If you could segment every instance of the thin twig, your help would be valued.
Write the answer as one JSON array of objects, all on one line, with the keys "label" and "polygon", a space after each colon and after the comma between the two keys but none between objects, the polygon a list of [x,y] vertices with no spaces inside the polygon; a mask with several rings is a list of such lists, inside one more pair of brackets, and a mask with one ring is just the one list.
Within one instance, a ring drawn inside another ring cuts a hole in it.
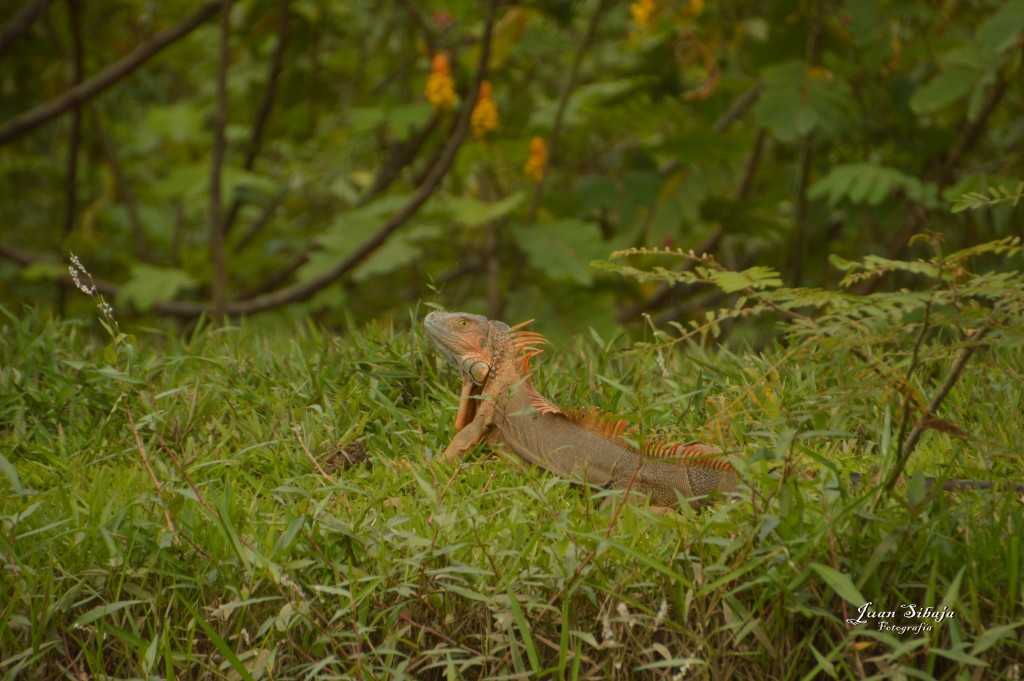
[{"label": "thin twig", "polygon": [[196,498],[213,516],[219,520],[220,516],[219,512],[210,505],[205,499],[183,466],[178,456],[167,446],[162,437],[158,435],[158,438],[161,449],[170,457],[175,467],[184,478],[191,489]]},{"label": "thin twig", "polygon": [[427,123],[416,131],[411,131],[408,139],[394,142],[389,149],[387,158],[379,168],[370,187],[358,200],[355,204],[356,208],[364,206],[381,194],[398,178],[402,170],[414,160],[426,141],[437,127],[443,115],[436,112]]},{"label": "thin twig", "polygon": [[[551,135],[547,145],[549,160],[554,160],[557,151],[569,99],[575,89],[584,57],[595,40],[598,23],[605,13],[606,0],[600,0],[593,12],[584,38],[576,53],[568,76],[560,97],[553,124]],[[544,173],[535,184],[530,206],[526,218],[526,223],[531,224],[535,222],[548,173]]]},{"label": "thin twig", "polygon": [[131,225],[135,255],[140,258],[145,255],[146,249],[145,233],[141,218],[139,214],[135,195],[125,175],[112,140],[103,122],[103,117],[98,111],[93,111],[90,122],[96,133],[114,179],[116,195],[125,207]]},{"label": "thin twig", "polygon": [[400,0],[398,1],[410,16],[417,28],[425,44],[428,55],[432,56],[438,53],[436,40],[429,26],[411,0]]},{"label": "thin twig", "polygon": [[[939,195],[953,182],[955,171],[962,161],[965,154],[974,148],[991,115],[1000,103],[1008,88],[1008,78],[999,73],[994,84],[985,101],[974,117],[961,126],[961,132],[943,159],[935,176],[935,184]],[[900,257],[907,251],[910,238],[920,230],[928,217],[928,213],[922,206],[917,205],[907,220],[905,226],[890,243],[889,249],[890,257]],[[883,279],[878,278],[865,284],[865,291],[874,291]]]},{"label": "thin twig", "polygon": [[[269,65],[267,82],[246,149],[243,166],[246,171],[252,171],[260,147],[263,133],[275,99],[280,75],[288,42],[288,30],[290,14],[290,0],[282,0],[279,10],[277,43]],[[241,206],[241,201],[236,195],[233,199],[223,226],[224,234],[230,234]]]},{"label": "thin twig", "polygon": [[[243,251],[261,231],[269,225],[278,207],[284,199],[286,192],[281,190],[265,205],[257,218],[250,226],[243,236],[236,242],[232,248],[233,253],[239,253]],[[240,298],[251,297],[243,295]],[[265,290],[272,290],[272,288],[264,289]]]},{"label": "thin twig", "polygon": [[759,82],[739,97],[721,117],[713,124],[712,128],[715,132],[720,134],[726,132],[731,125],[741,118],[758,99],[764,87],[763,82]]},{"label": "thin twig", "polygon": [[797,287],[801,286],[803,275],[803,265],[806,254],[806,246],[808,226],[809,203],[808,192],[810,186],[811,166],[814,157],[815,143],[815,135],[812,130],[803,139],[801,143],[798,158],[798,174],[797,201],[795,227],[790,245],[789,256],[789,268],[791,285]]},{"label": "thin twig", "polygon": [[[298,425],[294,425],[294,431],[299,442],[304,452],[314,465],[322,477],[326,480],[333,486],[337,486],[337,482],[328,474],[324,470],[316,459],[311,453],[303,439],[300,431]],[[342,494],[341,498],[347,512],[351,515],[352,509],[347,494]]]},{"label": "thin twig", "polygon": [[303,439],[298,425],[294,425],[293,430],[303,450],[306,455],[314,465],[323,478],[333,485],[337,484],[335,480],[328,474],[324,470],[316,459],[311,453]]},{"label": "thin twig", "polygon": [[[81,105],[75,105],[73,109],[66,164],[65,187],[65,209],[62,232],[66,244],[75,224],[78,207],[78,159],[81,143],[82,111]],[[79,85],[84,78],[84,51],[82,35],[81,0],[66,0],[72,45],[72,87]],[[64,310],[64,288],[58,286],[58,308]]]},{"label": "thin twig", "polygon": [[[913,374],[916,370],[920,360],[920,351],[930,326],[930,316],[933,300],[929,299],[925,307],[920,331],[913,347],[908,368],[904,379],[907,385],[911,384]],[[911,416],[911,394],[905,394],[902,421],[898,439],[897,460],[901,457],[906,434],[909,427]]]},{"label": "thin twig", "polygon": [[991,331],[991,326],[985,326],[978,329],[967,338],[962,352],[957,360],[951,368],[944,381],[928,404],[924,415],[907,437],[900,449],[900,455],[883,488],[888,492],[894,488],[903,472],[908,461],[923,433],[927,430],[929,417],[935,416],[937,410],[956,383],[968,362],[980,345],[980,341]]},{"label": "thin twig", "polygon": [[68,659],[69,667],[69,671],[80,681],[89,681],[89,676],[76,664],[84,652],[80,647],[77,655],[72,656],[65,632],[61,632],[61,637],[63,644],[65,653]]},{"label": "thin twig", "polygon": [[24,5],[0,30],[0,58],[10,47],[31,25],[47,8],[52,0],[33,0]]},{"label": "thin twig", "polygon": [[[798,287],[802,284],[808,227],[809,201],[808,194],[811,176],[811,166],[814,159],[816,136],[813,130],[805,135],[801,142],[798,159],[798,183],[796,201],[795,227],[790,245],[788,263],[791,285]],[[806,44],[806,58],[808,66],[813,68],[819,66],[821,59],[821,45],[823,26],[823,0],[815,0],[813,14]]]},{"label": "thin twig", "polygon": [[229,58],[230,14],[233,0],[222,0],[219,39],[219,55],[216,86],[217,96],[216,112],[214,117],[213,130],[214,136],[210,176],[210,206],[209,229],[211,276],[212,315],[219,324],[224,322],[227,300],[227,278],[225,248],[225,232],[222,208],[222,175],[226,146],[225,132],[228,116],[227,71]]},{"label": "thin twig", "polygon": [[190,33],[218,12],[221,6],[221,0],[208,0],[199,10],[178,26],[159,33],[152,39],[136,48],[131,54],[52,100],[13,118],[0,128],[0,145],[5,144],[25,133],[85,102],[129,75],[162,50]]},{"label": "thin twig", "polygon": [[759,127],[755,134],[754,143],[749,156],[744,166],[744,171],[735,196],[735,201],[741,201],[745,199],[749,196],[753,186],[753,182],[756,175],[756,171],[759,165],[767,133],[765,128]]},{"label": "thin twig", "polygon": [[[137,449],[144,464],[152,480],[158,495],[162,492],[163,486],[159,481],[149,461],[137,429],[130,407],[126,405],[125,407],[130,427],[136,442]],[[172,534],[176,534],[176,528],[168,509],[164,506],[163,510],[168,529]]]}]

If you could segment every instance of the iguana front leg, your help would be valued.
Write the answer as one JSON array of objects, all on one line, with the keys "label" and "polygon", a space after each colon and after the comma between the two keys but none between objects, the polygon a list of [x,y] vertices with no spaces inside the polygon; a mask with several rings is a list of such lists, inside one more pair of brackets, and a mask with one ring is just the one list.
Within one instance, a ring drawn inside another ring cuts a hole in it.
[{"label": "iguana front leg", "polygon": [[476,413],[477,401],[472,398],[472,393],[474,386],[474,382],[469,378],[464,379],[460,397],[455,426],[457,431],[462,431],[473,419]]},{"label": "iguana front leg", "polygon": [[[494,405],[491,400],[481,401],[476,409],[476,416],[459,431],[445,450],[441,458],[447,463],[458,462],[463,458],[487,436],[493,424],[494,412]],[[478,401],[474,398],[470,398],[465,401]]]}]

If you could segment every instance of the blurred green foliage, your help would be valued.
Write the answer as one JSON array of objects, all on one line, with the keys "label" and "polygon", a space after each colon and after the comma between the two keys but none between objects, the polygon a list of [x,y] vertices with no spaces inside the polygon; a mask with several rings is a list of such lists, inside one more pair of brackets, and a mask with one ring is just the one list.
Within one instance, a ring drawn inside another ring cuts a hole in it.
[{"label": "blurred green foliage", "polygon": [[[753,2],[538,0],[499,7],[491,34],[488,79],[501,126],[481,139],[467,133],[454,164],[425,204],[355,266],[301,301],[267,308],[279,315],[315,314],[328,324],[398,315],[420,299],[516,320],[535,316],[566,332],[589,325],[604,330],[650,311],[661,322],[691,319],[710,303],[688,287],[658,296],[658,283],[636,284],[590,267],[590,261],[628,247],[706,248],[733,270],[765,265],[779,270],[786,284],[834,285],[841,273],[829,267],[827,255],[903,257],[917,253],[909,237],[926,230],[944,235],[952,250],[1020,232],[1019,189],[1024,112],[1021,67],[1024,0],[933,5],[882,0]],[[227,154],[223,169],[229,299],[244,300],[311,281],[355,252],[410,200],[450,137],[471,90],[485,30],[487,3],[474,1],[322,3],[309,0],[239,0],[232,5],[227,66]],[[0,146],[0,255],[0,300],[63,305],[54,285],[69,250],[79,254],[97,277],[115,284],[117,306],[166,317],[157,300],[210,300],[209,198],[219,30],[214,16],[81,106],[81,141],[72,149],[70,110]],[[63,95],[72,83],[73,46],[80,39],[86,80],[196,12],[196,2],[120,0],[107,3],[51,3],[2,54],[0,119],[9,121]],[[459,103],[436,112],[423,93],[435,54],[447,55]],[[542,181],[524,172],[536,136],[550,153]],[[986,210],[951,213],[949,201],[961,196],[979,197]],[[69,202],[68,153],[76,153],[75,203]],[[1007,188],[998,202],[983,201],[992,187]],[[0,8],[0,21],[12,23],[16,7]],[[876,285],[900,285],[896,276]]]}]

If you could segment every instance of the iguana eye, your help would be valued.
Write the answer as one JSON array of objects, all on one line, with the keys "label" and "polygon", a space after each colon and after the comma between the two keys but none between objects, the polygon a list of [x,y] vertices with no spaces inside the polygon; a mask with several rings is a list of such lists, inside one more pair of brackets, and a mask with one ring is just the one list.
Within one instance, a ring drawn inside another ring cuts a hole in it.
[{"label": "iguana eye", "polygon": [[459,327],[465,327],[469,325],[469,321],[468,320],[463,318],[464,319],[459,319],[457,323]]}]

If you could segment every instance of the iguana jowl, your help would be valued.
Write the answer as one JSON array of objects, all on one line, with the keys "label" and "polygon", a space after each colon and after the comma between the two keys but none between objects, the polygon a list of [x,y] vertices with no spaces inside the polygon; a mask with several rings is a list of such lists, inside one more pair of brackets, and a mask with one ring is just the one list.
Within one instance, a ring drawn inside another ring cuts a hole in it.
[{"label": "iguana jowl", "polygon": [[687,499],[735,489],[738,476],[716,447],[698,442],[683,443],[653,442],[638,450],[623,438],[634,431],[628,423],[593,409],[563,411],[539,394],[530,381],[530,359],[541,352],[542,335],[522,329],[528,322],[511,327],[502,322],[467,313],[433,311],[424,320],[427,337],[464,377],[456,424],[458,432],[443,454],[444,461],[459,461],[480,442],[505,447],[524,460],[566,478],[604,488],[628,489],[650,495],[653,506],[677,506],[677,492]]}]

